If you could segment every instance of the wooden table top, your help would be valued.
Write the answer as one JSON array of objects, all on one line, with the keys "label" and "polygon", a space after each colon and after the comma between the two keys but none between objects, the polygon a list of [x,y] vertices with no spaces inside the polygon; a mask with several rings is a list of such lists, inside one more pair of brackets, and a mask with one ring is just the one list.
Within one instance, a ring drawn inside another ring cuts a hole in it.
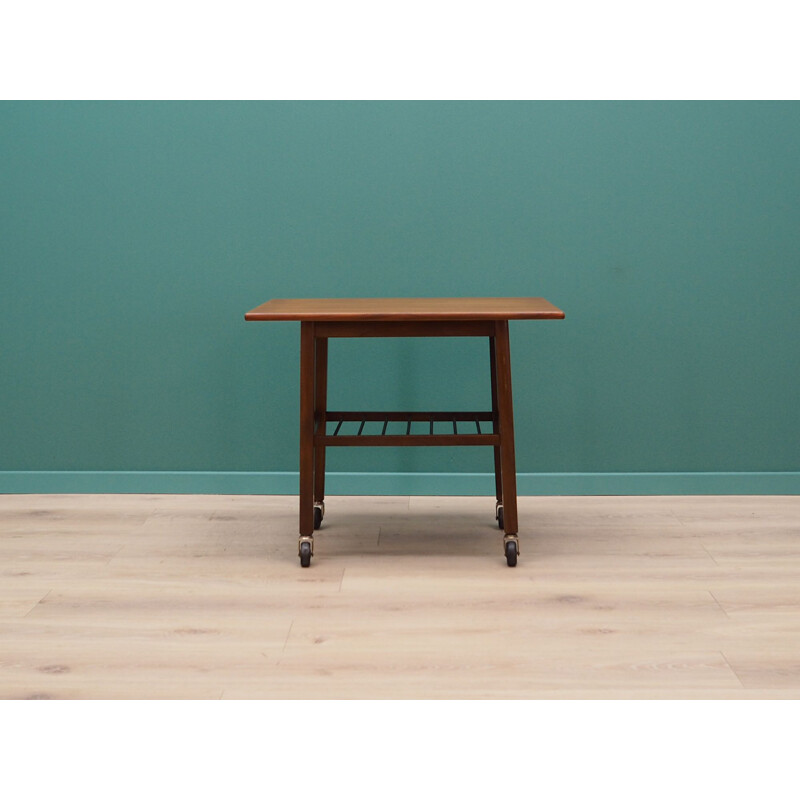
[{"label": "wooden table top", "polygon": [[244,314],[247,321],[268,321],[272,320],[293,321],[439,321],[466,320],[557,319],[564,319],[565,313],[543,298],[512,297],[512,298],[366,298],[273,299]]}]

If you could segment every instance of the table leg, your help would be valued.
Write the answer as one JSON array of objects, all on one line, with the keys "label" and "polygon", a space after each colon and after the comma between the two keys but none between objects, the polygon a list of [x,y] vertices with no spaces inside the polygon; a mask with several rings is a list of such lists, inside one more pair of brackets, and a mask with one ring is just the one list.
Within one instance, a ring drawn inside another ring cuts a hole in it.
[{"label": "table leg", "polygon": [[[491,396],[493,423],[493,432],[497,433],[499,429],[498,414],[496,353],[495,336],[489,337],[490,364]],[[493,448],[494,454],[494,467],[496,490],[496,500],[498,504],[502,503],[501,456],[501,449],[498,445]]]},{"label": "table leg", "polygon": [[[324,433],[326,429],[327,391],[327,373],[328,339],[324,338],[315,338],[315,417],[317,421],[319,432]],[[323,507],[325,486],[325,465],[326,449],[324,445],[315,446],[314,453],[314,505]]]},{"label": "table leg", "polygon": [[496,323],[495,345],[497,378],[498,419],[500,432],[502,500],[504,516],[504,528],[506,536],[514,536],[518,530],[514,433],[509,335],[507,321],[501,320]]},{"label": "table leg", "polygon": [[300,385],[300,422],[299,485],[299,530],[301,538],[313,536],[314,449],[313,445],[314,425],[314,322],[301,322]]}]

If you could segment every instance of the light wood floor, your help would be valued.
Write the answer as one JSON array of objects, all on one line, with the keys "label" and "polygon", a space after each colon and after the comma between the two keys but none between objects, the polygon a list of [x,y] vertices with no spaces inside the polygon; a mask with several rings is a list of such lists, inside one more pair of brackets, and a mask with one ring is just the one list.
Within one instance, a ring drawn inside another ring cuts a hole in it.
[{"label": "light wood floor", "polygon": [[0,495],[0,698],[800,698],[800,497],[529,497],[520,499],[521,556],[516,569],[506,567],[492,498],[392,497],[329,497],[311,568],[301,570],[297,556],[296,498],[281,496],[86,495]]}]

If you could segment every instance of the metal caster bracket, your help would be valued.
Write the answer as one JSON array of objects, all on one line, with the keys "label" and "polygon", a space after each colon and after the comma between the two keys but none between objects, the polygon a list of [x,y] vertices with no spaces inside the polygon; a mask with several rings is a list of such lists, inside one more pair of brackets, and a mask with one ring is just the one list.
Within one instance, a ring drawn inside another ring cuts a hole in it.
[{"label": "metal caster bracket", "polygon": [[311,555],[313,555],[314,549],[314,540],[313,536],[300,536],[298,543],[298,555],[300,555],[300,550],[303,543],[309,543],[311,550]]},{"label": "metal caster bracket", "polygon": [[519,539],[517,534],[506,534],[503,538],[503,547],[505,552],[507,542],[514,542],[516,545],[516,550],[518,556],[520,552],[519,543]]}]

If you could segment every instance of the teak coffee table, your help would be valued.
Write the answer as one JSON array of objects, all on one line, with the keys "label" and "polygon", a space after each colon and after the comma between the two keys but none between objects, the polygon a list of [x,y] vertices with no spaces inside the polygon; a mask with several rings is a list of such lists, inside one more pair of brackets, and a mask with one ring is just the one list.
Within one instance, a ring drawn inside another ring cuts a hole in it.
[{"label": "teak coffee table", "polygon": [[[248,321],[301,321],[300,392],[299,554],[301,567],[309,567],[314,550],[313,532],[320,527],[324,514],[325,453],[328,446],[493,446],[496,490],[496,518],[500,529],[504,530],[503,545],[508,566],[516,566],[519,550],[511,375],[508,320],[531,319],[563,319],[565,313],[543,298],[518,298],[272,299],[244,315]],[[465,412],[402,412],[328,411],[327,406],[327,369],[328,339],[340,337],[432,337],[436,336],[488,336],[492,407],[491,411]],[[381,434],[361,435],[366,422],[383,423]],[[357,434],[338,433],[346,420],[360,423]],[[390,422],[406,423],[405,433],[386,433]],[[427,433],[411,433],[412,422],[429,422]],[[448,429],[445,433],[434,431],[434,422]]]}]

